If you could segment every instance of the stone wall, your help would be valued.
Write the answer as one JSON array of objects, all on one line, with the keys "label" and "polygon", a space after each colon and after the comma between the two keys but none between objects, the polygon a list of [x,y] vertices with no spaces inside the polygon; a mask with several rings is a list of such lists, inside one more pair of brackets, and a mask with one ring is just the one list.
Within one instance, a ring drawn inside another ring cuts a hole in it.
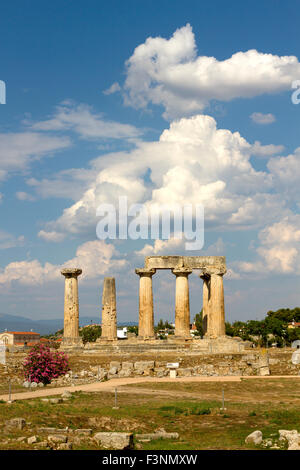
[{"label": "stone wall", "polygon": [[[285,375],[294,376],[300,374],[300,365],[294,365],[291,361],[293,350],[289,349],[282,350],[270,349],[269,351],[263,350],[249,350],[243,353],[227,354],[198,354],[181,351],[155,354],[114,354],[109,356],[105,354],[70,354],[71,370],[64,376],[52,382],[51,386],[88,383],[122,377],[149,376],[164,377],[169,375],[169,369],[165,366],[169,362],[179,362],[179,367],[177,371],[178,376],[238,376]],[[24,362],[25,354],[7,354],[7,366],[0,365],[0,381],[3,385],[11,379],[13,384],[23,385],[24,380],[22,363]]]}]

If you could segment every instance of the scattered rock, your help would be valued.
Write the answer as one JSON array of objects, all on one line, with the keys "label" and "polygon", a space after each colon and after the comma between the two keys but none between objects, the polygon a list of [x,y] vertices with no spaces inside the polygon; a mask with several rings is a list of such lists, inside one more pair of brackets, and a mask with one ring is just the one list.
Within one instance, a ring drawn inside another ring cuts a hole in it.
[{"label": "scattered rock", "polygon": [[37,443],[38,439],[37,440],[37,436],[31,436],[33,437],[29,437],[27,440],[28,445],[29,444],[33,444]]},{"label": "scattered rock", "polygon": [[161,428],[156,430],[155,431],[154,433],[136,434],[136,437],[137,441],[142,442],[148,442],[152,440],[159,439],[177,439],[179,438],[179,434],[175,432],[173,433],[169,433],[164,430],[166,429]]},{"label": "scattered rock", "polygon": [[76,434],[81,435],[88,435],[88,436],[92,434],[92,429],[77,429],[73,432]]},{"label": "scattered rock", "polygon": [[68,432],[68,428],[60,428],[62,429],[51,427],[42,427],[38,428],[38,433],[56,434],[67,434]]},{"label": "scattered rock", "polygon": [[95,433],[94,438],[103,448],[119,450],[132,449],[133,447],[133,433],[109,432],[100,432],[96,434]]},{"label": "scattered rock", "polygon": [[284,441],[285,439],[288,443],[288,450],[300,450],[300,435],[297,430],[279,430],[279,441]]},{"label": "scattered rock", "polygon": [[66,390],[62,393],[61,397],[64,398],[70,398],[72,397],[72,393],[70,391]]},{"label": "scattered rock", "polygon": [[270,447],[274,444],[273,443],[272,439],[266,439],[262,441],[262,446],[265,447]]},{"label": "scattered rock", "polygon": [[109,375],[115,375],[119,372],[118,371],[117,367],[111,367],[109,370]]},{"label": "scattered rock", "polygon": [[5,425],[10,428],[16,428],[20,430],[22,430],[26,425],[26,420],[23,418],[14,418],[5,422]]},{"label": "scattered rock", "polygon": [[251,443],[256,445],[260,445],[262,442],[262,432],[258,430],[257,430],[248,435],[245,440],[245,443]]},{"label": "scattered rock", "polygon": [[68,443],[62,443],[58,445],[57,450],[72,450],[72,443],[66,442]]},{"label": "scattered rock", "polygon": [[48,448],[49,446],[48,442],[46,441],[42,441],[38,443],[38,447],[41,448]]},{"label": "scattered rock", "polygon": [[58,404],[63,402],[62,398],[52,398],[48,401],[50,401],[50,403],[54,404]]},{"label": "scattered rock", "polygon": [[47,439],[48,439],[49,442],[54,443],[66,443],[67,441],[67,436],[59,435],[55,434],[53,435],[49,435]]}]

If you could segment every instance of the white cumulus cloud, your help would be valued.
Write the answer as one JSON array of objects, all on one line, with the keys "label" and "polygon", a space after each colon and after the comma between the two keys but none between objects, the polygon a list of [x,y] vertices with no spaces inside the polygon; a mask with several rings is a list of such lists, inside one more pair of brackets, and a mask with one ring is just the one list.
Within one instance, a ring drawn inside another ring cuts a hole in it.
[{"label": "white cumulus cloud", "polygon": [[115,152],[100,157],[90,162],[92,178],[87,188],[74,204],[66,208],[58,219],[45,225],[44,230],[75,234],[84,233],[95,233],[97,221],[96,210],[99,205],[105,203],[114,204],[118,209],[118,197],[127,196],[129,205],[136,203],[145,203],[149,209],[168,204],[200,204],[204,206],[206,227],[217,227],[225,230],[260,227],[277,219],[286,213],[286,203],[280,194],[275,191],[272,172],[254,170],[250,160],[254,148],[239,133],[217,128],[215,120],[211,116],[198,115],[171,123],[170,128],[164,131],[157,142],[139,142],[134,150],[126,152]]},{"label": "white cumulus cloud", "polygon": [[255,49],[244,52],[237,52],[227,59],[219,60],[215,58],[197,54],[196,42],[191,25],[187,25],[176,30],[169,40],[161,37],[147,38],[145,42],[136,47],[132,55],[126,62],[126,78],[124,86],[125,103],[136,108],[144,108],[150,103],[163,106],[165,110],[164,117],[170,119],[197,113],[205,108],[211,100],[228,101],[237,98],[249,98],[263,94],[271,94],[290,89],[292,81],[300,77],[300,65],[296,56],[280,56],[259,52]]},{"label": "white cumulus cloud", "polygon": [[97,240],[84,243],[77,248],[75,257],[65,262],[61,265],[55,265],[48,262],[41,264],[38,260],[24,261],[16,261],[10,263],[0,270],[0,285],[8,285],[12,282],[16,282],[26,285],[40,285],[46,282],[58,280],[62,277],[60,271],[64,268],[72,268],[77,267],[82,269],[82,274],[81,279],[93,279],[102,276],[111,270],[114,272],[121,270],[127,265],[126,259],[118,258],[118,254],[114,246],[105,243],[104,241]]},{"label": "white cumulus cloud", "polygon": [[246,273],[258,273],[263,275],[271,273],[290,274],[300,274],[300,214],[292,214],[264,228],[259,234],[259,245],[257,249],[257,259],[253,262],[242,262],[238,263],[239,271]]}]

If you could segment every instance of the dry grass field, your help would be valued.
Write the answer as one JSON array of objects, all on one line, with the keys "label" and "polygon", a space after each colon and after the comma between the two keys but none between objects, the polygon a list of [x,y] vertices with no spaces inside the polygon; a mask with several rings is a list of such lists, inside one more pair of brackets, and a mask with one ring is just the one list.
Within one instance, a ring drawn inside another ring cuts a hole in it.
[{"label": "dry grass field", "polygon": [[[264,438],[276,438],[279,429],[296,429],[300,432],[300,381],[296,378],[274,378],[266,380],[256,379],[244,379],[240,382],[162,383],[147,382],[119,388],[118,399],[119,409],[114,409],[114,394],[110,392],[95,392],[91,393],[75,392],[70,400],[59,404],[44,403],[39,398],[28,400],[17,401],[12,404],[0,403],[0,449],[33,449],[32,445],[17,441],[19,437],[38,435],[40,441],[44,439],[36,430],[41,426],[76,429],[81,428],[92,428],[93,432],[100,431],[130,431],[135,434],[153,432],[159,428],[163,428],[168,432],[179,432],[179,440],[159,440],[135,444],[138,449],[192,450],[209,449],[250,449],[255,447],[245,444],[245,437],[255,430],[262,430]],[[24,429],[12,432],[5,430],[4,421],[16,417],[26,418],[27,425]],[[73,449],[99,449],[98,445],[89,436],[73,443]],[[223,389],[225,397],[225,410],[221,410]]]}]

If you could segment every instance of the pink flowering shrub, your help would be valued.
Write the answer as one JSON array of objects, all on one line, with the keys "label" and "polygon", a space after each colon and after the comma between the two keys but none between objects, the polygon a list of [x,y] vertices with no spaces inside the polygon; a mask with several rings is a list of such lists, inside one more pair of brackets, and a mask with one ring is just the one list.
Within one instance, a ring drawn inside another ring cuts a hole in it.
[{"label": "pink flowering shrub", "polygon": [[26,379],[32,382],[48,384],[54,379],[67,373],[70,369],[67,355],[65,353],[57,351],[51,352],[50,348],[42,344],[38,344],[31,349],[24,363],[24,374]]}]

